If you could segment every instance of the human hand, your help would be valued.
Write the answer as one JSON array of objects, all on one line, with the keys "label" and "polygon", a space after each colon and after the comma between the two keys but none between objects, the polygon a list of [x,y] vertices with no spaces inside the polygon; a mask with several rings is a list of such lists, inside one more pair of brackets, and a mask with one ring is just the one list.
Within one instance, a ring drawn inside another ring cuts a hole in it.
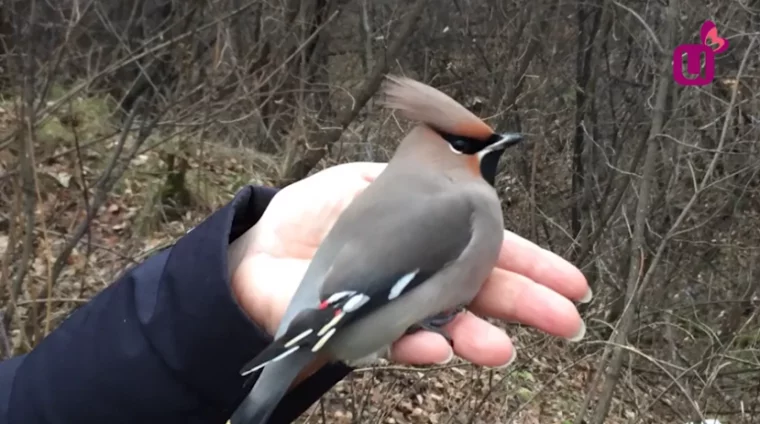
[{"label": "human hand", "polygon": [[[558,256],[506,230],[497,265],[466,313],[459,314],[446,328],[454,342],[454,350],[439,334],[423,331],[404,336],[392,346],[390,360],[410,364],[443,363],[456,356],[479,365],[494,367],[507,365],[515,359],[515,349],[506,332],[474,314],[529,325],[552,335],[578,341],[585,333],[585,326],[572,301],[590,301],[591,294],[585,278],[577,268]],[[316,250],[341,213],[384,169],[385,164],[371,163],[350,163],[329,168],[283,189],[274,197],[258,223],[241,237],[245,252],[241,262],[232,274],[232,288],[242,308],[248,312],[253,320],[271,334],[275,333],[280,321]]]}]

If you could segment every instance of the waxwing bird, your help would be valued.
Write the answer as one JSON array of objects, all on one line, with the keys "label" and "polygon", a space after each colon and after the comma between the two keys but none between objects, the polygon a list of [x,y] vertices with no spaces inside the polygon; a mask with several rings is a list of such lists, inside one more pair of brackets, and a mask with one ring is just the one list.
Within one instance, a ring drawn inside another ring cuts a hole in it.
[{"label": "waxwing bird", "polygon": [[353,364],[371,362],[376,358],[387,357],[391,343],[410,331],[428,330],[437,332],[450,340],[443,327],[455,312],[471,302],[495,266],[503,238],[503,219],[499,199],[493,187],[498,161],[504,150],[523,139],[518,133],[497,134],[484,122],[447,95],[432,87],[408,78],[389,76],[383,88],[384,105],[418,123],[402,141],[384,171],[343,212],[318,249],[284,315],[271,344],[244,366],[241,375],[250,376],[262,370],[249,394],[231,417],[230,424],[264,424],[299,373],[318,358]]}]

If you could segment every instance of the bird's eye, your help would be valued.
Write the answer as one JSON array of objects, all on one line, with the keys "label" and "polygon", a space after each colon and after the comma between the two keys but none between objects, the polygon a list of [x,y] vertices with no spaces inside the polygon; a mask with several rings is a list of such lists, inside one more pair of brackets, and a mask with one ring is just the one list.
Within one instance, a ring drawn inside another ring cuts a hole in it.
[{"label": "bird's eye", "polygon": [[458,151],[460,152],[464,152],[468,146],[468,142],[465,140],[461,139],[457,139],[452,142],[452,146]]}]

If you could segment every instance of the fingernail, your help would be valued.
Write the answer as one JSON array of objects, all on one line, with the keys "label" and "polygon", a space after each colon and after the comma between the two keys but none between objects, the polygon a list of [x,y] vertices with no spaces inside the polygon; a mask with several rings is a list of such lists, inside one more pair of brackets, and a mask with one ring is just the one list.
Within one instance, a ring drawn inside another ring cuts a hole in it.
[{"label": "fingernail", "polygon": [[583,304],[589,303],[592,300],[593,296],[593,292],[591,288],[589,286],[589,288],[585,295],[578,301]]},{"label": "fingernail", "polygon": [[585,322],[581,321],[581,327],[575,336],[568,338],[567,340],[571,342],[578,342],[582,340],[585,335],[586,331],[586,327]]},{"label": "fingernail", "polygon": [[508,361],[504,364],[493,368],[497,369],[502,369],[507,368],[513,364],[516,360],[517,355],[516,350],[517,349],[513,349],[512,354],[512,355]]},{"label": "fingernail", "polygon": [[454,354],[453,349],[449,349],[449,353],[448,357],[444,360],[440,362],[437,362],[438,365],[443,365],[447,364],[453,360],[454,356]]}]

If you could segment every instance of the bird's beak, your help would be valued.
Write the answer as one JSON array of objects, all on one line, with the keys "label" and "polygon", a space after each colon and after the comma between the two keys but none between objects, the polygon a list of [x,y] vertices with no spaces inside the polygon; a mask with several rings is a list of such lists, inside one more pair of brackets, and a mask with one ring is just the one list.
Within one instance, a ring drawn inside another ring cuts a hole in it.
[{"label": "bird's beak", "polygon": [[486,156],[493,152],[497,152],[501,153],[508,148],[518,144],[522,141],[524,137],[518,133],[503,133],[505,134],[494,135],[494,138],[498,136],[499,138],[498,140],[492,143],[482,150],[479,154],[481,159]]},{"label": "bird's beak", "polygon": [[505,133],[501,135],[501,139],[492,145],[494,150],[501,149],[505,149],[513,146],[518,144],[523,141],[524,137],[518,133]]}]

